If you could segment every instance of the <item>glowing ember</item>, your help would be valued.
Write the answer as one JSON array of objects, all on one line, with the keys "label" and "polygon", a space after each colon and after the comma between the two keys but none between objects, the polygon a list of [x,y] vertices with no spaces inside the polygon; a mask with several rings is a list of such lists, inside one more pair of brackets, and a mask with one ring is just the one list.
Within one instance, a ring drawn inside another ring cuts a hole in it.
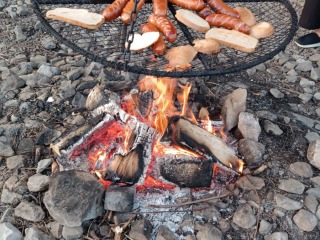
[{"label": "glowing ember", "polygon": [[182,155],[189,156],[197,158],[201,158],[203,157],[199,154],[195,152],[185,149],[182,148],[178,146],[168,146],[158,141],[154,147],[154,154],[158,156],[169,154],[172,155]]},{"label": "glowing ember", "polygon": [[238,167],[238,172],[241,173],[243,172],[244,164],[245,163],[241,160],[239,158],[237,162],[239,166]]},{"label": "glowing ember", "polygon": [[142,186],[137,186],[137,190],[143,190],[147,188],[153,188],[170,189],[174,189],[176,186],[170,184],[166,184],[158,180],[157,180],[149,175],[150,176],[147,176]]}]

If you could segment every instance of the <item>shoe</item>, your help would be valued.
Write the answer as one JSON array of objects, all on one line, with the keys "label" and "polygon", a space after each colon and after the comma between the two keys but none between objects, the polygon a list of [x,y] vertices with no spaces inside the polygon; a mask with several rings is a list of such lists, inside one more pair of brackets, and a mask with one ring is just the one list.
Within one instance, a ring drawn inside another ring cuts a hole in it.
[{"label": "shoe", "polygon": [[295,42],[299,47],[306,48],[311,48],[320,47],[320,38],[318,34],[314,32],[307,34],[298,38]]}]

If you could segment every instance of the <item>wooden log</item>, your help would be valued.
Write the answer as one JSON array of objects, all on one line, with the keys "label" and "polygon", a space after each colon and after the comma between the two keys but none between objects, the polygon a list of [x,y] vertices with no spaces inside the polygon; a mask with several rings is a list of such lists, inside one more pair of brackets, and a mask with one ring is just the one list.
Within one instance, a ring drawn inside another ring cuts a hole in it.
[{"label": "wooden log", "polygon": [[199,152],[203,154],[206,154],[212,157],[217,161],[225,166],[236,170],[238,166],[238,158],[234,150],[227,145],[221,138],[215,136],[206,130],[184,118],[180,117],[172,117],[169,121],[168,131],[166,134],[166,138],[171,137],[173,144]]}]

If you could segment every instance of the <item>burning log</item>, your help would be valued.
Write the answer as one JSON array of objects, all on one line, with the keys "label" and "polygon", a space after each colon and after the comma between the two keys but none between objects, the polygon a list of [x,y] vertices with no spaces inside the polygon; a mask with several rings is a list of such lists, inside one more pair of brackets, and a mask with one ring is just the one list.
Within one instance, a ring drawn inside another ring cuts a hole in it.
[{"label": "burning log", "polygon": [[172,142],[177,145],[181,147],[190,149],[201,153],[206,154],[212,157],[225,166],[234,169],[238,166],[239,162],[234,150],[227,146],[225,142],[199,126],[182,117],[172,117],[169,121],[166,137],[171,137]]}]

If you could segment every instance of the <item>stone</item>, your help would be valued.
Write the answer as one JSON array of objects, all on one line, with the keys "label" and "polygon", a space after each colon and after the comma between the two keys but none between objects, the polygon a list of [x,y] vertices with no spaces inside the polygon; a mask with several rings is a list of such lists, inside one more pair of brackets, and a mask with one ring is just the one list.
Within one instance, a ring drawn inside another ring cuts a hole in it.
[{"label": "stone", "polygon": [[82,109],[80,108],[85,108],[86,104],[86,97],[79,92],[76,92],[76,93],[73,98],[72,103],[72,105],[76,107]]},{"label": "stone", "polygon": [[289,179],[285,180],[280,180],[278,187],[280,189],[290,193],[301,194],[303,193],[305,188],[304,183],[303,185],[300,181],[293,179]]},{"label": "stone", "polygon": [[210,223],[205,223],[207,224],[202,225],[200,229],[198,231],[196,235],[197,240],[209,240],[207,239],[214,240],[222,240],[222,233],[220,230]]},{"label": "stone", "polygon": [[268,120],[264,120],[264,128],[267,133],[270,133],[274,135],[279,136],[283,134],[283,132],[278,125],[275,124]]},{"label": "stone", "polygon": [[265,119],[272,121],[276,121],[278,119],[277,115],[269,111],[263,110],[259,110],[261,111],[256,111],[255,113],[258,118]]},{"label": "stone", "polygon": [[267,221],[263,219],[260,222],[259,229],[259,233],[263,235],[269,234],[272,228],[272,224]]},{"label": "stone", "polygon": [[289,211],[301,209],[303,206],[303,204],[301,202],[295,201],[281,194],[276,194],[275,196],[275,200],[277,204],[277,206]]},{"label": "stone", "polygon": [[13,156],[14,154],[14,152],[10,145],[5,143],[1,141],[0,142],[0,156],[7,157]]},{"label": "stone", "polygon": [[51,176],[49,185],[49,189],[46,193],[43,201],[48,211],[53,218],[55,220],[62,225],[65,225],[69,227],[79,227],[86,220],[94,219],[102,213],[102,196],[104,192],[103,184],[99,183],[95,177],[89,173],[82,171],[74,170],[70,170],[56,173]]},{"label": "stone", "polygon": [[50,50],[55,49],[57,46],[55,42],[54,43],[53,39],[49,38],[44,38],[46,39],[42,39],[41,42],[42,45],[45,49]]},{"label": "stone", "polygon": [[320,80],[320,67],[318,68],[314,68],[312,69],[310,74],[310,78],[316,81],[319,80]]},{"label": "stone", "polygon": [[239,206],[233,216],[232,221],[239,226],[245,229],[249,229],[255,225],[256,223],[256,218],[250,205],[248,204],[243,204]]},{"label": "stone", "polygon": [[316,197],[312,195],[307,195],[304,200],[304,204],[309,211],[315,214],[317,209],[318,203],[318,202]]},{"label": "stone", "polygon": [[309,93],[305,93],[303,94],[299,94],[298,97],[305,103],[311,100],[313,96],[313,94]]},{"label": "stone", "polygon": [[308,127],[313,128],[314,124],[315,121],[312,119],[298,114],[292,113],[292,114],[295,118],[297,120],[303,124],[304,125]]},{"label": "stone", "polygon": [[308,132],[305,137],[308,141],[310,143],[315,141],[319,139],[320,139],[320,135],[318,133],[314,132]]},{"label": "stone", "polygon": [[16,27],[15,25],[14,32],[16,36],[16,40],[19,42],[21,42],[27,39],[27,37],[23,32],[23,31],[22,27],[17,25]]},{"label": "stone", "polygon": [[161,225],[158,229],[157,235],[155,240],[176,240],[178,239],[173,232],[171,232],[169,228],[163,225]]},{"label": "stone", "polygon": [[51,65],[46,64],[42,64],[39,68],[37,72],[37,73],[48,77],[51,78],[54,76],[59,75],[61,74],[61,70],[59,68],[50,66]]},{"label": "stone", "polygon": [[290,164],[289,169],[292,173],[298,176],[304,177],[307,178],[311,178],[313,176],[313,172],[311,167],[310,164],[309,164],[305,162],[297,162]]},{"label": "stone", "polygon": [[76,68],[72,70],[67,73],[66,75],[68,79],[69,80],[73,81],[77,79],[84,73],[84,69],[82,68]]},{"label": "stone", "polygon": [[21,154],[32,153],[34,152],[34,148],[35,146],[34,141],[30,138],[23,138],[19,143],[17,149],[17,154]]},{"label": "stone", "polygon": [[22,167],[24,167],[25,156],[21,155],[14,155],[16,156],[9,157],[7,158],[6,163],[7,168],[12,170],[13,169],[18,169]]},{"label": "stone", "polygon": [[262,189],[265,185],[265,183],[263,179],[258,177],[256,177],[249,175],[245,175],[247,176],[243,176],[237,180],[236,185],[240,188],[244,190]]},{"label": "stone", "polygon": [[62,238],[62,234],[63,226],[58,223],[59,222],[53,221],[55,222],[49,222],[46,226],[50,231],[51,235],[57,239],[61,239]]},{"label": "stone", "polygon": [[271,234],[264,237],[264,240],[288,240],[288,234],[285,232],[275,232]]},{"label": "stone", "polygon": [[303,72],[311,71],[313,67],[312,62],[310,61],[305,61],[298,63],[299,64],[295,67],[295,71],[296,70]]},{"label": "stone", "polygon": [[275,88],[271,88],[270,91],[270,92],[272,95],[274,97],[278,99],[279,99],[284,97],[284,95],[279,89]]},{"label": "stone", "polygon": [[55,140],[59,137],[61,136],[61,132],[53,129],[47,128],[43,130],[37,135],[36,142],[37,145],[49,145]]},{"label": "stone", "polygon": [[316,216],[307,210],[301,209],[293,216],[293,219],[294,223],[298,226],[300,230],[308,232],[312,231],[317,226],[318,222],[318,220]]},{"label": "stone", "polygon": [[35,227],[29,227],[31,228],[26,228],[25,231],[26,236],[25,236],[24,240],[55,240],[55,238],[46,234]]},{"label": "stone", "polygon": [[46,63],[47,63],[48,59],[47,56],[43,55],[34,55],[36,56],[31,56],[30,59],[31,62],[35,63],[38,68],[41,64]]},{"label": "stone", "polygon": [[315,86],[315,82],[313,81],[311,81],[306,78],[301,78],[300,83],[299,83],[301,87],[305,88],[308,87],[313,87]]},{"label": "stone", "polygon": [[8,190],[9,189],[3,188],[2,192],[1,193],[1,202],[4,203],[12,204],[18,202],[20,202],[22,199],[22,195]]},{"label": "stone", "polygon": [[307,194],[315,196],[315,197],[320,199],[320,187],[314,187],[316,188],[311,188],[306,191]]},{"label": "stone", "polygon": [[320,169],[320,139],[317,140],[312,142],[309,145],[307,153],[307,159],[309,160],[310,164],[319,169]]},{"label": "stone", "polygon": [[44,175],[40,174],[36,174],[30,177],[29,178],[27,183],[28,189],[29,191],[34,192],[38,192],[43,191],[48,189],[49,185],[49,176]]},{"label": "stone", "polygon": [[9,207],[4,211],[3,212],[0,219],[0,224],[7,222],[14,222],[15,220],[14,215],[14,211],[12,207]]},{"label": "stone", "polygon": [[0,224],[0,240],[23,240],[23,237],[21,232],[14,226],[9,222],[5,222]]},{"label": "stone", "polygon": [[[204,218],[206,220],[212,221],[215,222],[219,221],[221,218],[221,213],[213,206],[208,206],[208,208],[204,209],[204,205],[202,204],[193,209],[193,215],[197,217]],[[198,208],[202,209],[204,210],[197,211],[196,209]]]},{"label": "stone", "polygon": [[316,113],[320,118],[320,108],[318,108],[316,109]]},{"label": "stone", "polygon": [[226,232],[230,229],[230,224],[228,220],[222,219],[218,222],[218,226],[221,231],[225,233]]},{"label": "stone", "polygon": [[28,202],[22,201],[14,210],[14,212],[15,216],[20,217],[26,220],[34,222],[39,222],[43,220],[45,216],[45,214],[41,207],[32,202]]},{"label": "stone", "polygon": [[132,224],[131,231],[130,229],[129,235],[132,239],[147,240],[151,239],[152,226],[149,220],[147,219],[143,219],[135,221]]},{"label": "stone", "polygon": [[41,173],[47,168],[50,166],[51,166],[52,160],[53,159],[49,158],[47,159],[43,159],[38,162],[36,173]]},{"label": "stone", "polygon": [[320,92],[316,92],[313,97],[315,98],[313,99],[320,100]]},{"label": "stone", "polygon": [[315,53],[317,54],[314,54],[309,57],[309,61],[314,61],[315,62],[320,61],[320,54],[319,53]]},{"label": "stone", "polygon": [[258,120],[253,114],[246,112],[241,112],[239,115],[238,127],[244,139],[249,139],[253,140],[258,141],[260,133],[261,133],[261,128]]},{"label": "stone", "polygon": [[225,130],[228,131],[235,127],[237,125],[240,113],[245,111],[246,109],[247,90],[245,89],[237,89],[232,92],[232,93],[228,95],[223,105],[221,112],[222,115],[225,123]]},{"label": "stone", "polygon": [[264,161],[263,156],[265,153],[265,147],[263,144],[253,140],[247,139],[240,139],[238,143],[238,150],[239,152],[243,157],[247,167],[251,168],[252,167],[257,167],[261,165]]},{"label": "stone", "polygon": [[135,197],[135,191],[136,191],[134,187],[127,187],[111,186],[106,190],[105,195],[104,209],[109,210],[120,212],[129,212],[133,210],[134,201]]},{"label": "stone", "polygon": [[65,240],[72,240],[81,239],[83,235],[83,230],[82,226],[75,227],[71,227],[63,226],[62,235]]}]

